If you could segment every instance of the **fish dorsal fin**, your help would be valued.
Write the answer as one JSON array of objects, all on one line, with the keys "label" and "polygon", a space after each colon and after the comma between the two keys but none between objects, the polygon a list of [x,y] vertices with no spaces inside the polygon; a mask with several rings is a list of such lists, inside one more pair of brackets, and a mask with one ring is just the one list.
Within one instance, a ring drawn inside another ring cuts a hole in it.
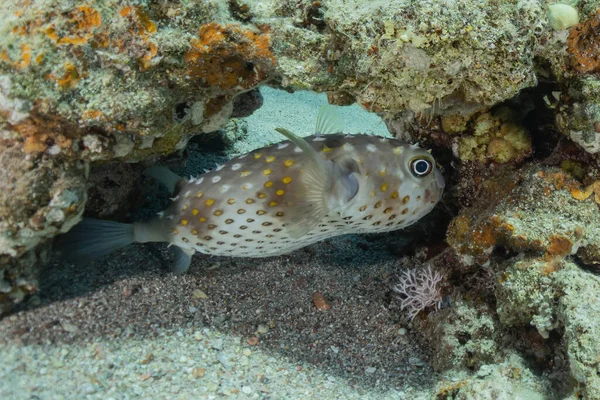
[{"label": "fish dorsal fin", "polygon": [[334,106],[328,104],[321,107],[317,117],[315,131],[316,133],[325,135],[328,134],[340,133],[344,131],[344,120],[341,114],[337,110]]},{"label": "fish dorsal fin", "polygon": [[302,138],[283,128],[276,128],[276,130],[301,149],[309,158],[309,162],[302,169],[300,177],[301,182],[294,185],[294,190],[288,192],[289,196],[287,203],[290,210],[286,212],[285,222],[287,230],[292,238],[299,238],[315,228],[326,215],[329,211],[327,198],[328,188],[332,187],[331,176],[331,161],[326,160],[312,147]]}]

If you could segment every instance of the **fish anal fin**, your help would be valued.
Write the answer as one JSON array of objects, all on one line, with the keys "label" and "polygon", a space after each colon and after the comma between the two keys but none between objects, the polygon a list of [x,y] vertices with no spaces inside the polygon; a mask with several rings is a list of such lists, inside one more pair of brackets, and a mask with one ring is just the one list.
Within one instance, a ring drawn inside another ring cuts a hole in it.
[{"label": "fish anal fin", "polygon": [[177,246],[173,246],[175,258],[174,256],[173,272],[176,274],[182,274],[188,270],[191,263],[192,257],[195,252],[192,250],[184,249]]}]

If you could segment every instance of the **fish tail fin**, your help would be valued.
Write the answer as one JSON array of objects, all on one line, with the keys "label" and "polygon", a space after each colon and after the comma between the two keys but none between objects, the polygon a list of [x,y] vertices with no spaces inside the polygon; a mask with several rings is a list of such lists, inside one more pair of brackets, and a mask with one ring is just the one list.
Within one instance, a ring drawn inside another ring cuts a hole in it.
[{"label": "fish tail fin", "polygon": [[129,224],[110,221],[92,219],[84,218],[81,222],[74,227],[68,232],[58,237],[55,241],[55,249],[59,252],[62,259],[75,262],[93,260],[109,254],[126,246],[134,242],[134,233],[133,224]]}]

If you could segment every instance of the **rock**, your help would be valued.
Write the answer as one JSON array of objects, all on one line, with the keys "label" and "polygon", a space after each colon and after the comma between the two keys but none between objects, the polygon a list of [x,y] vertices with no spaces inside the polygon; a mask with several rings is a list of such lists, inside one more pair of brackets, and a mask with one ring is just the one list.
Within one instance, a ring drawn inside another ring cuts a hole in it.
[{"label": "rock", "polygon": [[575,254],[579,248],[596,243],[600,240],[600,215],[594,194],[595,185],[584,187],[570,176],[559,169],[547,168],[533,165],[527,168],[485,181],[480,187],[481,191],[478,203],[455,218],[448,229],[448,242],[467,263],[486,263],[496,246],[503,246],[517,252],[530,251],[541,255],[560,256]]},{"label": "rock", "polygon": [[508,400],[520,398],[535,400],[542,400],[552,396],[551,391],[544,382],[528,365],[522,358],[513,354],[502,363],[498,364],[481,366],[475,376],[458,375],[452,380],[446,378],[436,385],[433,398],[440,399],[481,399]]},{"label": "rock", "polygon": [[[0,293],[0,308],[5,312],[14,303],[21,301],[25,295],[37,291],[39,270],[48,259],[48,240],[57,234],[66,231],[79,220],[83,212],[86,199],[85,177],[86,169],[81,163],[39,154],[25,154],[22,145],[0,140],[0,164],[3,170],[3,177],[0,181],[0,271],[3,271],[3,293]],[[8,285],[12,289],[7,292]]]},{"label": "rock", "polygon": [[493,317],[493,311],[485,304],[481,302],[476,303],[471,301],[459,300],[453,305],[451,318],[446,310],[431,314],[428,318],[433,318],[432,322],[424,327],[423,333],[435,350],[431,361],[434,368],[439,371],[465,368],[472,369],[495,361],[496,357],[500,357],[501,351],[497,338],[499,331],[496,321]]}]

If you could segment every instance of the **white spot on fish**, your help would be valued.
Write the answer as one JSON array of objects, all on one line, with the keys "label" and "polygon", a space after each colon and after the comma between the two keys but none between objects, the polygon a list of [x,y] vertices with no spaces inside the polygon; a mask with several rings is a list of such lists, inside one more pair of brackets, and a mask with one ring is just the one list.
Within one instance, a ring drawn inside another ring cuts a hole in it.
[{"label": "white spot on fish", "polygon": [[238,157],[239,160],[240,158],[240,160],[245,158],[245,156],[246,158],[248,154],[245,154]]},{"label": "white spot on fish", "polygon": [[370,152],[376,152],[376,146],[372,144],[368,144],[366,147],[366,149]]},{"label": "white spot on fish", "polygon": [[285,148],[288,147],[289,143],[284,142],[279,144],[278,143],[277,149],[280,150]]},{"label": "white spot on fish", "polygon": [[191,191],[187,191],[184,195],[185,198],[188,198],[191,193]]},{"label": "white spot on fish", "polygon": [[223,169],[224,167],[224,165],[217,165],[217,167],[216,167],[215,171],[219,171]]},{"label": "white spot on fish", "polygon": [[345,151],[349,151],[353,149],[353,148],[352,144],[348,143],[344,143],[342,147],[343,150]]},{"label": "white spot on fish", "polygon": [[231,168],[233,171],[234,169],[234,171],[239,169],[240,167],[241,169],[241,164],[239,163],[235,163],[237,164],[233,164]]},{"label": "white spot on fish", "polygon": [[316,142],[325,141],[326,139],[325,137],[321,136],[315,136],[312,140]]},{"label": "white spot on fish", "polygon": [[299,147],[295,147],[294,152],[297,153],[301,153],[302,151],[303,150]]},{"label": "white spot on fish", "polygon": [[221,187],[221,190],[220,188],[221,193],[223,193],[227,192],[230,188],[232,186],[225,184]]},{"label": "white spot on fish", "polygon": [[204,178],[202,177],[200,177],[196,179],[195,184],[197,185],[201,184],[204,180]]},{"label": "white spot on fish", "polygon": [[221,179],[221,177],[217,175],[218,176],[213,176],[211,180],[213,182],[211,183],[216,183],[220,181]]}]

